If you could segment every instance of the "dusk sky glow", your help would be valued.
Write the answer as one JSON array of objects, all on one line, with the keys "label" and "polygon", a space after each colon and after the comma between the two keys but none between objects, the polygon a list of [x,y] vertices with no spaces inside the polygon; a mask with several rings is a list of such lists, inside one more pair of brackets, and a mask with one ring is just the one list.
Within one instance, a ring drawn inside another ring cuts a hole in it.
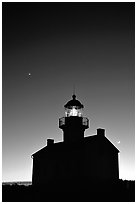
[{"label": "dusk sky glow", "polygon": [[72,98],[74,83],[77,98],[84,106],[83,115],[90,120],[90,128],[85,131],[85,136],[96,135],[96,129],[100,127],[105,129],[107,138],[120,150],[120,178],[125,179],[135,179],[135,118],[135,101],[134,87],[135,85],[135,52],[134,48],[135,44],[134,11],[134,3],[48,3],[2,3],[2,60],[2,102],[3,106],[2,113],[3,117],[2,132],[2,177],[3,181],[31,181],[32,177],[32,154],[46,145],[47,138],[52,138],[57,142],[62,141],[62,132],[58,126],[58,118],[65,116],[64,104]]}]

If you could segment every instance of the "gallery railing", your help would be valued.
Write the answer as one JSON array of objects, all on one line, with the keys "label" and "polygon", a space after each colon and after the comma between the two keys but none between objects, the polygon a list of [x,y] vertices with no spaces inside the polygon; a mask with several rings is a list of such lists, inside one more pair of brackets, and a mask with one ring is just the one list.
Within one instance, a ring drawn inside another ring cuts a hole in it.
[{"label": "gallery railing", "polygon": [[[82,125],[86,128],[90,127],[89,126],[89,122],[88,118],[84,117],[82,117]],[[59,118],[59,127],[62,128],[65,124],[65,118],[67,117],[61,117],[63,118]],[[73,116],[71,117],[75,117],[77,116]]]}]

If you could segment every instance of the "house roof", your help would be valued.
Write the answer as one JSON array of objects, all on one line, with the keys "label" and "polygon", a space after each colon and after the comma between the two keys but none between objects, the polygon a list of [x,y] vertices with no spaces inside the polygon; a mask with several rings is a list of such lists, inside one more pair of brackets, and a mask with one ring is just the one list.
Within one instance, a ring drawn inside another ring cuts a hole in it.
[{"label": "house roof", "polygon": [[92,135],[94,136],[90,136],[84,137],[84,139],[82,143],[78,142],[77,143],[67,144],[63,142],[54,143],[54,144],[47,146],[46,146],[38,151],[34,153],[30,156],[32,156],[33,159],[33,157],[47,154],[50,151],[61,151],[61,152],[69,150],[69,151],[73,149],[73,148],[75,149],[81,146],[82,145],[90,145],[90,146],[94,152],[94,150],[98,151],[97,150],[103,151],[104,149],[102,148],[106,148],[113,151],[117,153],[119,153],[119,151],[115,145],[111,142],[110,143],[109,139],[104,136]]}]

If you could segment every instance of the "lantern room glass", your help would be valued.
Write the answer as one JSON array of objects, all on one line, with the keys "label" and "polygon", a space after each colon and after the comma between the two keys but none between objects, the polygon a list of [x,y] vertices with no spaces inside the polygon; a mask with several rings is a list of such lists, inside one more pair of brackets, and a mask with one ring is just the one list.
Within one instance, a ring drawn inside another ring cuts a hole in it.
[{"label": "lantern room glass", "polygon": [[65,108],[65,115],[66,117],[75,116],[82,117],[82,108],[78,108],[77,106],[72,106],[68,108]]}]

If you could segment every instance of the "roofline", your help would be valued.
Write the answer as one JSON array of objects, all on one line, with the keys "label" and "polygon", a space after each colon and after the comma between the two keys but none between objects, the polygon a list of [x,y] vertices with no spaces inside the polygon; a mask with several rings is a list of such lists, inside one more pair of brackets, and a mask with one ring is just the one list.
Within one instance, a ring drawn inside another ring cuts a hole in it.
[{"label": "roofline", "polygon": [[105,136],[108,141],[111,142],[111,143],[117,150],[119,154],[120,150],[115,146],[113,142],[112,142]]},{"label": "roofline", "polygon": [[40,151],[47,147],[48,146],[44,146],[44,147],[35,152],[31,155],[31,158],[33,158],[33,155],[38,153]]},{"label": "roofline", "polygon": [[[44,147],[37,151],[32,154],[31,156],[32,160],[34,156],[35,155],[41,151],[42,150],[47,148],[47,146],[44,146]],[[102,136],[105,137],[107,139],[109,143],[111,143],[118,152],[119,153],[120,153],[119,149],[115,146],[113,142],[111,142],[106,136]],[[86,138],[95,137],[99,135],[89,135],[91,136],[87,136],[83,137]],[[63,141],[61,142],[54,143],[54,146],[56,144],[63,143]]]},{"label": "roofline", "polygon": [[[113,142],[111,142],[106,136],[102,136],[105,137],[117,150],[119,154],[120,150],[115,146]],[[96,136],[94,137],[99,136],[97,134],[95,135],[90,135],[85,137],[85,138],[92,137]]]}]

